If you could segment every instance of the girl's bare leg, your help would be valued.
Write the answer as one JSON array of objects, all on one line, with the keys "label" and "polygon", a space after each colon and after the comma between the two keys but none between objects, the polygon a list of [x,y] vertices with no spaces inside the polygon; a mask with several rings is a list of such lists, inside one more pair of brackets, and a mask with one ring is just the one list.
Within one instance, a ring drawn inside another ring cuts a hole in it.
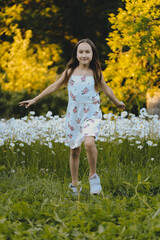
[{"label": "girl's bare leg", "polygon": [[81,147],[77,147],[79,148],[71,149],[70,150],[70,168],[71,172],[72,182],[73,185],[78,183],[78,177],[79,161],[80,153],[81,151]]},{"label": "girl's bare leg", "polygon": [[96,168],[97,158],[98,154],[95,142],[95,138],[93,136],[89,136],[85,138],[84,142],[87,155],[87,157],[89,165],[90,171],[89,176],[91,176],[96,173]]}]

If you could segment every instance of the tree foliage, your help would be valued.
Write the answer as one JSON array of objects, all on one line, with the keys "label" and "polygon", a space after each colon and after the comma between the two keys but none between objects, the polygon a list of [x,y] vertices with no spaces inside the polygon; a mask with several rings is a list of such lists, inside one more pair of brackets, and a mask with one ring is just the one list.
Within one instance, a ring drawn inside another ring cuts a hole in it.
[{"label": "tree foliage", "polygon": [[[54,80],[56,70],[61,73],[67,61],[70,57],[73,46],[78,39],[88,37],[95,41],[100,51],[100,55],[106,54],[104,42],[105,37],[103,36],[106,34],[104,25],[107,24],[102,20],[107,18],[107,7],[113,9],[118,0],[115,0],[107,6],[107,2],[103,0],[99,1],[89,0],[76,2],[72,0],[66,1],[68,2],[53,0],[44,1],[38,0],[12,0],[9,2],[5,0],[3,1],[0,0],[0,72],[1,78],[0,83],[5,90],[20,91],[23,89],[28,89],[30,90],[39,88],[41,90],[46,78],[46,81],[50,80],[51,73]],[[103,43],[99,42],[103,39]],[[97,12],[102,13],[97,15]]]},{"label": "tree foliage", "polygon": [[4,33],[8,38],[12,38],[12,41],[2,41],[0,44],[0,83],[3,90],[19,92],[23,90],[26,90],[30,92],[33,90],[41,90],[48,84],[52,82],[56,79],[57,73],[57,69],[56,64],[60,58],[61,49],[58,45],[53,43],[48,45],[45,41],[41,41],[40,44],[35,44],[31,43],[32,31],[27,29],[22,35],[22,30],[18,28],[18,25],[15,21],[20,19],[20,14],[23,8],[20,3],[19,5],[14,5],[11,7],[6,7],[2,13],[1,11],[1,21],[3,24],[0,33],[1,37]]},{"label": "tree foliage", "polygon": [[146,91],[154,86],[160,87],[160,2],[156,0],[124,0],[125,4],[125,9],[119,8],[117,16],[114,13],[110,14],[109,20],[112,25],[112,31],[107,39],[108,44],[112,52],[109,54],[109,58],[106,62],[107,66],[104,72],[104,75],[108,83],[113,89],[117,96],[126,103],[129,110],[145,104]]},{"label": "tree foliage", "polygon": [[20,29],[16,29],[13,43],[3,42],[0,46],[0,68],[1,66],[0,81],[1,87],[5,90],[18,92],[24,90],[32,91],[33,90],[41,90],[48,84],[54,81],[57,75],[56,72],[57,68],[52,65],[57,61],[58,61],[60,49],[56,44],[44,45],[45,44],[30,46],[30,39],[32,35],[31,29],[25,32],[25,38],[22,37]]},{"label": "tree foliage", "polygon": [[[49,44],[51,43],[59,44],[62,50],[61,56],[61,60],[58,65],[58,70],[59,74],[63,70],[66,63],[70,58],[73,47],[76,41],[85,38],[89,38],[94,41],[99,51],[101,61],[103,69],[105,68],[105,62],[106,56],[109,50],[108,46],[106,45],[105,38],[107,37],[110,30],[110,25],[107,18],[109,13],[116,12],[118,7],[122,6],[121,0],[81,0],[69,0],[65,1],[59,0],[46,0],[48,1],[40,0],[0,0],[0,31],[1,33],[0,39],[3,41],[7,40],[12,41],[12,36],[11,31],[14,35],[15,24],[20,29],[24,38],[26,30],[31,30],[32,34],[31,43],[39,44],[42,40]],[[10,37],[7,32],[8,28],[10,32]],[[1,13],[5,12],[5,15]]]}]

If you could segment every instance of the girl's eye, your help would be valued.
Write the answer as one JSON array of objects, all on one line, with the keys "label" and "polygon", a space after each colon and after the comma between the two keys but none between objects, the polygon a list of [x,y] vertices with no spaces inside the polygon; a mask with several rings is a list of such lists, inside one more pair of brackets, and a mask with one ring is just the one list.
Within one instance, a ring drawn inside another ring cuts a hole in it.
[{"label": "girl's eye", "polygon": [[[79,53],[83,53],[83,51],[79,51]],[[90,53],[90,51],[86,51],[86,53]]]}]

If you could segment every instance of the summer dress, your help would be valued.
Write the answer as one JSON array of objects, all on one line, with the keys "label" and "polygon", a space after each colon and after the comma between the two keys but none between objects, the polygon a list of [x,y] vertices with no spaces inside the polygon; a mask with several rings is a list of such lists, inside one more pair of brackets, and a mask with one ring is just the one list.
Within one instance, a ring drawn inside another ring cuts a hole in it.
[{"label": "summer dress", "polygon": [[100,130],[100,125],[102,114],[100,108],[100,98],[98,92],[96,92],[95,87],[94,76],[78,76],[72,75],[68,83],[68,96],[69,100],[67,109],[66,118],[66,136],[65,145],[66,145],[73,149],[79,147],[84,140],[85,136],[94,136],[96,141]]}]

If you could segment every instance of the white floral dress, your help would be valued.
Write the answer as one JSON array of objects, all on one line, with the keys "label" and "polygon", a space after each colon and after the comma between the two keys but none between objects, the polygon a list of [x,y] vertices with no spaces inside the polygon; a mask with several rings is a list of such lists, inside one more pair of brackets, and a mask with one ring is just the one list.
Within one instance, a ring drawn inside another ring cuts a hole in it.
[{"label": "white floral dress", "polygon": [[95,89],[94,76],[76,76],[72,75],[68,83],[68,96],[69,100],[67,109],[66,118],[66,136],[65,145],[66,145],[73,149],[79,147],[84,140],[85,136],[94,136],[96,141],[100,130],[100,126],[102,115],[100,108],[100,100],[99,93]]}]

